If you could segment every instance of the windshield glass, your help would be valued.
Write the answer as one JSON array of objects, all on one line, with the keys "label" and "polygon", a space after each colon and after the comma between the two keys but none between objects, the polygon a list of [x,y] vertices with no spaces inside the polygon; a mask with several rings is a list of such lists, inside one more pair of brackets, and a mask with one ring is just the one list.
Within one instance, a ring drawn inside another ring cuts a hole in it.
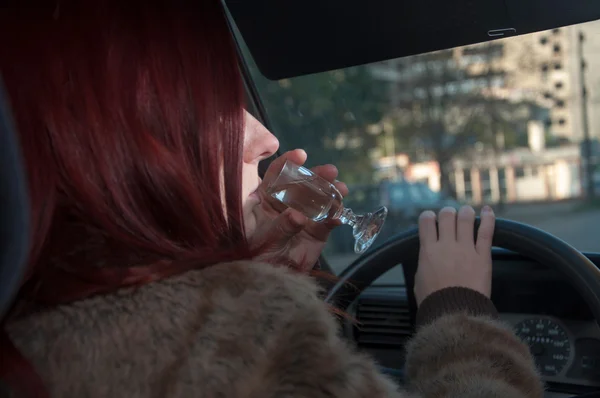
[{"label": "windshield glass", "polygon": [[[491,204],[498,216],[531,224],[560,237],[580,250],[600,252],[600,202],[583,200],[594,191],[600,191],[600,172],[597,159],[600,128],[600,21],[533,34],[279,81],[269,81],[261,75],[250,59],[251,70],[274,132],[280,140],[282,151],[302,147],[308,152],[308,166],[330,163],[339,167],[341,180],[349,185],[350,193],[344,204],[359,211],[375,210],[380,205],[387,205],[391,212],[378,242],[414,225],[418,215],[424,208],[435,209],[468,203],[478,209],[485,204]],[[325,257],[338,273],[355,258],[350,228],[342,226],[335,231],[326,249]]]}]

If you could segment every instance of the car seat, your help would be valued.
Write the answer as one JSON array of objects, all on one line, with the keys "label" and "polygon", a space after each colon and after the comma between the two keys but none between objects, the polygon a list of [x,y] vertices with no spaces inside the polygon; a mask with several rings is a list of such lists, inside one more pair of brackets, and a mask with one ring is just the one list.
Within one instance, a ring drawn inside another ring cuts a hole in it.
[{"label": "car seat", "polygon": [[8,98],[0,76],[0,320],[6,314],[20,286],[25,271],[29,242],[29,203],[24,166]]}]

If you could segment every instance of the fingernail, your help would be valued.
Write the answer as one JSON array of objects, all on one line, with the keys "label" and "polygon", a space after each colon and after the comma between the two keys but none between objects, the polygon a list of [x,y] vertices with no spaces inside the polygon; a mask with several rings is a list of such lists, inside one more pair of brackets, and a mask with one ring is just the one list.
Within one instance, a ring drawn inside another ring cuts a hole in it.
[{"label": "fingernail", "polygon": [[493,211],[491,207],[487,205],[485,206],[484,206],[482,210],[482,214],[489,214],[493,213]]},{"label": "fingernail", "polygon": [[432,211],[431,210],[427,210],[427,211],[422,212],[420,216],[422,218],[436,218],[436,214]]}]

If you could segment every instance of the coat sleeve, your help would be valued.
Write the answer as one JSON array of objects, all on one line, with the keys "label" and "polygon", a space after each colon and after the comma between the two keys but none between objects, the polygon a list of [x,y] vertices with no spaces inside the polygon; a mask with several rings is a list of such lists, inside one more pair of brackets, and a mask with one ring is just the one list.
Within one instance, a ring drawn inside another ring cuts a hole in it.
[{"label": "coat sleeve", "polygon": [[[282,330],[277,332],[278,340],[267,354],[269,365],[263,369],[258,397],[306,397],[375,398],[379,397],[404,398],[487,398],[498,397],[524,398],[543,397],[543,387],[528,349],[512,331],[484,311],[470,311],[460,306],[449,306],[422,325],[408,346],[406,369],[407,385],[400,387],[380,372],[376,364],[370,357],[358,352],[339,335],[337,324],[326,307],[311,296],[305,296],[288,316]],[[491,304],[482,301],[469,304],[474,308],[484,308]],[[441,292],[441,298],[447,301],[448,294],[456,296],[456,292]]]},{"label": "coat sleeve", "polygon": [[506,326],[494,319],[482,316],[471,316],[466,313],[456,313],[441,316],[432,322],[420,328],[408,346],[406,369],[407,388],[418,396],[426,398],[464,398],[468,397],[479,398],[505,397],[518,398],[543,398],[544,389],[528,348]]}]

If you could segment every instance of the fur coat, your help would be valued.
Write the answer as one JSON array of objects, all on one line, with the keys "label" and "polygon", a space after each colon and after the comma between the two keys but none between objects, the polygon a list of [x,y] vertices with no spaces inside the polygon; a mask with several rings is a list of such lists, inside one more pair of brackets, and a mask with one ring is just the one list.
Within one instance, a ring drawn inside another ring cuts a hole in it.
[{"label": "fur coat", "polygon": [[508,328],[492,318],[459,312],[441,314],[419,329],[407,348],[406,385],[399,386],[381,373],[372,358],[358,352],[339,336],[337,321],[319,297],[319,289],[313,280],[285,269],[257,263],[237,262],[210,267],[132,290],[123,290],[111,295],[99,296],[30,315],[7,324],[8,332],[15,344],[37,369],[52,397],[68,398],[125,397],[269,398],[282,397],[340,398],[365,397],[423,398],[494,397],[543,397],[543,389],[528,349]]}]

